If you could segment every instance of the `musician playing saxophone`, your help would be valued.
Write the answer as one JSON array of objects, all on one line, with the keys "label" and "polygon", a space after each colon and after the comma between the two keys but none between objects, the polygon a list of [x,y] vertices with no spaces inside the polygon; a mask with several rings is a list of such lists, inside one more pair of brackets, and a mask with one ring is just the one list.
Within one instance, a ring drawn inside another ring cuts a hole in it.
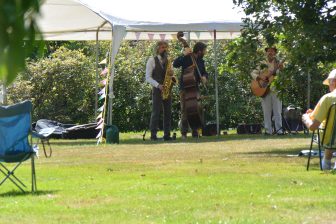
[{"label": "musician playing saxophone", "polygon": [[149,58],[146,65],[146,82],[152,85],[152,110],[150,122],[151,140],[157,140],[157,133],[159,122],[161,108],[163,107],[163,126],[164,134],[163,139],[166,141],[172,140],[170,135],[172,106],[171,95],[167,99],[163,99],[163,93],[165,86],[164,87],[165,76],[170,75],[172,79],[175,79],[171,71],[167,71],[168,64],[168,43],[165,41],[159,41],[156,45],[155,52],[155,56]]},{"label": "musician playing saxophone", "polygon": [[[198,69],[195,69],[195,73],[194,73],[197,85],[199,85],[201,81],[204,85],[207,81],[208,77],[208,73],[206,72],[205,63],[203,58],[206,53],[206,44],[201,42],[197,42],[194,46],[192,51],[190,47],[184,49],[183,55],[174,60],[173,65],[176,68],[182,67],[182,73],[184,75],[184,70],[191,66],[195,66],[190,56],[191,54],[195,59]],[[182,74],[181,76],[179,82],[180,97],[181,107],[181,124],[180,124],[182,139],[186,139],[188,130],[188,123],[187,114],[185,110],[185,105],[184,94],[185,94]],[[192,130],[192,136],[196,138],[199,137],[198,130]],[[198,73],[199,70],[200,76]]]},{"label": "musician playing saxophone", "polygon": [[[282,121],[281,113],[282,111],[282,103],[280,99],[277,95],[275,88],[271,85],[268,92],[263,96],[261,101],[262,105],[264,119],[265,135],[269,135],[273,134],[272,121],[272,113],[274,118],[275,124],[275,129],[274,133],[281,135],[283,134]],[[260,66],[251,72],[252,79],[259,81],[261,79],[261,75],[267,68],[269,75],[265,78],[272,76],[276,76],[283,67],[283,63],[279,61],[276,57],[277,52],[277,48],[273,46],[273,47],[265,47],[266,60],[261,63],[266,68],[263,68]]]}]

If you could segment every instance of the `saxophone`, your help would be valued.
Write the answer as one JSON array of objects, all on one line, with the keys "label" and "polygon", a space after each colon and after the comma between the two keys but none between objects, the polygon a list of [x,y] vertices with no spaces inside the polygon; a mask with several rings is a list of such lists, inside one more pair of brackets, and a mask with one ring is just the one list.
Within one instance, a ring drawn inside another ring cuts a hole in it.
[{"label": "saxophone", "polygon": [[167,100],[170,97],[172,88],[174,84],[177,84],[177,80],[175,76],[174,77],[174,72],[172,66],[171,60],[169,59],[168,58],[167,67],[163,84],[163,88],[162,95],[163,100]]}]

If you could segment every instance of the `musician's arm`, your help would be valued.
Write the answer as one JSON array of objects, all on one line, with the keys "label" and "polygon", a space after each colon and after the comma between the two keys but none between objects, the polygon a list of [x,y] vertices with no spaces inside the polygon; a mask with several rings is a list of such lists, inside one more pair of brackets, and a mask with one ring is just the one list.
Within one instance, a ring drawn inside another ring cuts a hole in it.
[{"label": "musician's arm", "polygon": [[323,96],[319,101],[313,111],[310,109],[303,115],[302,116],[302,120],[303,122],[309,130],[313,131],[317,129],[324,120],[326,119],[328,111],[328,105],[325,100],[327,96]]},{"label": "musician's arm", "polygon": [[275,66],[277,67],[276,72],[272,75],[277,76],[279,74],[284,67],[284,62],[283,61],[279,61],[277,65]]},{"label": "musician's arm", "polygon": [[199,67],[200,71],[202,77],[205,77],[207,80],[209,76],[206,70],[206,69],[205,65],[204,60],[202,60]]},{"label": "musician's arm", "polygon": [[183,66],[184,58],[185,57],[181,56],[177,58],[173,61],[173,66],[174,68],[178,68],[182,66]]},{"label": "musician's arm", "polygon": [[260,74],[260,70],[259,69],[255,69],[251,72],[250,76],[251,74],[251,76],[254,80],[258,80],[258,78]]},{"label": "musician's arm", "polygon": [[313,131],[315,130],[320,126],[321,122],[315,119],[312,119],[310,118],[310,114],[304,114],[302,117],[302,121],[309,130]]},{"label": "musician's arm", "polygon": [[159,83],[155,80],[152,78],[152,74],[155,66],[155,61],[153,57],[152,57],[148,59],[146,66],[146,82],[152,85],[153,87],[158,88],[159,88]]}]

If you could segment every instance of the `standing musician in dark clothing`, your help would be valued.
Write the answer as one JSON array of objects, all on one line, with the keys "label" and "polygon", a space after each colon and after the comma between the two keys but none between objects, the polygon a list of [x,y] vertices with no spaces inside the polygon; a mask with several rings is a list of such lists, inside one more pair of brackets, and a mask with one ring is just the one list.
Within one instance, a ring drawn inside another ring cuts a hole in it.
[{"label": "standing musician in dark clothing", "polygon": [[[181,104],[181,129],[182,139],[186,139],[188,130],[188,125],[187,114],[185,110],[185,102],[184,95],[185,95],[183,79],[184,70],[191,66],[195,66],[190,56],[190,55],[194,56],[198,69],[196,67],[194,74],[196,81],[198,87],[201,81],[204,85],[207,82],[208,76],[203,58],[206,53],[206,44],[201,42],[197,42],[194,46],[192,52],[190,47],[184,48],[183,56],[181,56],[174,60],[173,67],[177,68],[182,67],[182,74],[179,81],[180,96]],[[198,130],[192,130],[192,137],[199,137]],[[198,73],[199,70],[200,76]]]},{"label": "standing musician in dark clothing", "polygon": [[146,65],[146,82],[152,85],[152,110],[150,124],[151,140],[157,140],[157,133],[161,109],[163,105],[163,123],[164,135],[163,139],[166,141],[172,139],[170,135],[171,123],[171,106],[172,104],[171,97],[165,100],[162,99],[162,92],[164,88],[163,82],[164,83],[168,62],[167,52],[168,48],[168,43],[164,41],[159,41],[156,46],[156,56],[149,58]]}]

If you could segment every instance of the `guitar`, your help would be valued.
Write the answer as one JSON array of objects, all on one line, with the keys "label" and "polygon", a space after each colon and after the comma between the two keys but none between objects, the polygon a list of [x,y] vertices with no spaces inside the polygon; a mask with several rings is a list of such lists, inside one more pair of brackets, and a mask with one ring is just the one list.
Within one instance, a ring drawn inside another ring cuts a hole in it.
[{"label": "guitar", "polygon": [[273,70],[265,69],[263,70],[256,80],[252,80],[251,85],[251,90],[252,92],[255,96],[264,97],[269,93],[271,83],[272,83],[275,77],[275,75],[278,69],[283,66],[284,61],[282,61],[278,63],[277,64]]}]

